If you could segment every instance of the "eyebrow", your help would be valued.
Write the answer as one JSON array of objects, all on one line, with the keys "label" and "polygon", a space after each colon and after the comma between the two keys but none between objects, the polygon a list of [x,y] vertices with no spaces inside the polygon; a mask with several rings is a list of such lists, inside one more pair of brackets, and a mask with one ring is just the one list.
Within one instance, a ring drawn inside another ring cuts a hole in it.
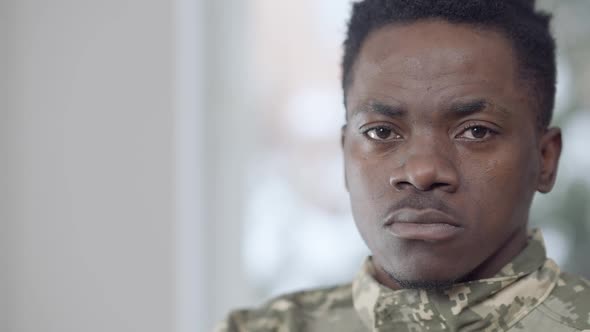
[{"label": "eyebrow", "polygon": [[462,101],[453,103],[449,109],[449,113],[453,114],[460,117],[463,117],[481,112],[488,110],[488,111],[498,113],[505,117],[509,116],[510,114],[507,109],[485,99],[477,99],[473,100],[467,101]]},{"label": "eyebrow", "polygon": [[463,102],[454,103],[450,108],[450,112],[462,115],[468,115],[480,112],[484,110],[489,104],[486,100],[480,99],[478,100]]},{"label": "eyebrow", "polygon": [[[459,117],[463,117],[467,116],[488,110],[493,112],[497,112],[505,117],[510,114],[506,109],[493,103],[488,100],[481,98],[483,99],[478,99],[466,101],[461,101],[453,103],[447,110],[450,115]],[[369,103],[365,106],[360,108],[354,115],[372,112],[378,113],[391,118],[402,118],[407,115],[407,111],[405,108],[373,101]]]},{"label": "eyebrow", "polygon": [[371,102],[366,105],[358,109],[358,111],[354,112],[353,116],[359,115],[365,113],[369,113],[373,112],[381,114],[388,117],[395,118],[400,118],[406,116],[407,112],[404,108],[383,103],[379,102]]}]

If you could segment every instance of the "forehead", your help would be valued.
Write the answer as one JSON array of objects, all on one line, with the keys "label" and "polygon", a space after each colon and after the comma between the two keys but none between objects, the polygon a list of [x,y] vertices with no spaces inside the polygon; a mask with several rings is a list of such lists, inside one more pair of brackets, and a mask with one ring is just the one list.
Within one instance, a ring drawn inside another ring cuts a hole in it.
[{"label": "forehead", "polygon": [[522,92],[522,87],[518,87],[516,60],[510,41],[498,32],[469,25],[448,23],[444,21],[430,20],[402,25],[390,25],[375,31],[369,35],[362,48],[354,68],[353,82],[349,92],[348,105],[368,98],[385,97],[396,97],[404,93],[428,93],[431,98],[435,94],[468,93],[490,94],[499,97],[516,97],[517,92]]}]

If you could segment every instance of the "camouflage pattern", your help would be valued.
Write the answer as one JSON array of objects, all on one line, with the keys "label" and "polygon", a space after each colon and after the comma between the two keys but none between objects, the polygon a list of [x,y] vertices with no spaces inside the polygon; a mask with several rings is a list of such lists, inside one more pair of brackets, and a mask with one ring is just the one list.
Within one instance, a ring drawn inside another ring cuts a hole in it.
[{"label": "camouflage pattern", "polygon": [[583,331],[590,332],[590,282],[582,278],[563,273],[551,259],[547,260],[541,232],[536,230],[531,232],[528,245],[512,262],[507,265],[493,278],[457,284],[446,290],[432,290],[406,289],[394,291],[383,286],[374,279],[374,268],[369,258],[352,284],[324,289],[300,292],[280,297],[271,301],[260,309],[238,311],[231,313],[228,319],[216,328],[217,332],[239,332],[350,331],[397,331],[401,332],[442,331],[511,331]]}]

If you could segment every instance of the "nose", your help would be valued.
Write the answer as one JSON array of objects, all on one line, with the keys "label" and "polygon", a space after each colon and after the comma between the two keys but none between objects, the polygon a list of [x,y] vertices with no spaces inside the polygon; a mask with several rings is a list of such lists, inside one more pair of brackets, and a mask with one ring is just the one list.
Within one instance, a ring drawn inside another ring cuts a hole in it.
[{"label": "nose", "polygon": [[390,178],[390,183],[396,190],[401,191],[411,188],[420,191],[430,191],[436,189],[451,193],[456,191],[459,185],[459,175],[455,166],[448,156],[435,149],[428,149],[428,151],[410,151],[399,166],[392,171]]}]

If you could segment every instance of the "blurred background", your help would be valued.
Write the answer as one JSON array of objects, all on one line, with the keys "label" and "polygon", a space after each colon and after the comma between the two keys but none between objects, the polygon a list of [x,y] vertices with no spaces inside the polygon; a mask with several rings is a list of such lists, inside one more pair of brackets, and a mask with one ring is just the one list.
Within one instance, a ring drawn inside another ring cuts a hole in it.
[{"label": "blurred background", "polygon": [[[255,0],[81,0],[0,0],[0,330],[9,332],[58,331],[208,331],[233,308],[254,306],[277,294],[351,280],[368,252],[354,228],[343,183],[339,130],[344,121],[339,78],[339,64],[350,2],[345,0],[299,1]],[[535,198],[531,223],[544,231],[549,254],[568,271],[590,277],[590,181],[585,171],[589,170],[590,93],[590,3],[586,0],[538,0],[538,6],[555,14],[553,26],[559,47],[559,79],[555,124],[563,127],[565,147],[555,191]]]}]

